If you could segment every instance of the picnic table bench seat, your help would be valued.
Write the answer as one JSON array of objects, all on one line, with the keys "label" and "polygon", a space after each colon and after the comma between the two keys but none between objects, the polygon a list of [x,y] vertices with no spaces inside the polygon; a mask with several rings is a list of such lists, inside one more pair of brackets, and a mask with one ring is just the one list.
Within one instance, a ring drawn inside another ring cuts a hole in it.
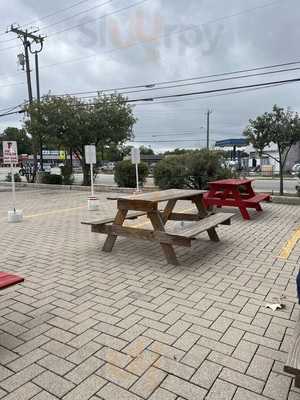
[{"label": "picnic table bench seat", "polygon": [[[92,220],[82,221],[81,223],[85,225],[97,226],[107,224],[114,222],[115,218],[115,216],[114,216],[99,220]],[[131,220],[136,219],[141,216],[143,216],[147,214],[146,212],[134,212],[127,214],[127,215],[125,219],[127,220]]]},{"label": "picnic table bench seat", "polygon": [[24,281],[24,278],[21,277],[16,275],[4,272],[0,272],[0,290],[4,289],[10,286],[20,283]]},{"label": "picnic table bench seat", "polygon": [[289,351],[287,360],[284,366],[284,371],[295,376],[295,387],[300,388],[300,316],[298,313],[298,318],[294,330],[294,334],[292,340],[291,346]]}]

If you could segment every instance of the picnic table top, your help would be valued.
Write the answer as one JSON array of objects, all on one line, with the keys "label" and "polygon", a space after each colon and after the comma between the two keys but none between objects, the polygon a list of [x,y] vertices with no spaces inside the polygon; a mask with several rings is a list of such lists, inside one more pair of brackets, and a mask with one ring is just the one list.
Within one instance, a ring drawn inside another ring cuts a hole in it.
[{"label": "picnic table top", "polygon": [[137,194],[129,195],[111,195],[106,199],[113,200],[124,200],[145,201],[155,203],[162,202],[170,200],[176,200],[194,197],[195,196],[202,196],[205,191],[201,190],[170,189],[168,190],[159,191]]},{"label": "picnic table top", "polygon": [[254,181],[254,179],[225,179],[221,180],[209,182],[209,185],[213,185],[226,186],[226,185],[231,186],[238,186],[248,184]]}]

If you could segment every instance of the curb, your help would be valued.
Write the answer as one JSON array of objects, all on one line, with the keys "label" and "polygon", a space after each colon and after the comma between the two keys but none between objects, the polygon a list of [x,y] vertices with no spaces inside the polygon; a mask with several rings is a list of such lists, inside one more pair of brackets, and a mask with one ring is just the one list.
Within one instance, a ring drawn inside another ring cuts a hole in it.
[{"label": "curb", "polygon": [[[54,185],[35,183],[19,182],[15,182],[16,188],[30,188],[34,190],[46,189],[49,190],[73,191],[91,192],[90,186],[72,185]],[[94,192],[110,192],[127,193],[131,194],[137,189],[133,188],[121,188],[117,186],[101,185],[94,185]],[[11,188],[11,182],[0,182],[0,187]],[[150,192],[158,189],[154,187],[144,187],[142,192]]]},{"label": "curb", "polygon": [[[75,191],[90,192],[90,186],[72,185],[54,185],[34,183],[20,182],[16,182],[16,188],[22,188],[27,187],[36,190],[45,189],[50,190]],[[104,192],[109,192],[126,193],[131,194],[135,192],[135,188],[121,188],[116,186],[102,185],[95,185],[94,188],[95,192],[99,193]],[[294,196],[281,196],[273,195],[270,193],[272,198],[272,202],[276,204],[296,205],[300,205],[300,197]],[[156,187],[144,187],[142,192],[151,192],[159,189]],[[11,184],[10,182],[0,182],[0,187],[10,188]]]}]

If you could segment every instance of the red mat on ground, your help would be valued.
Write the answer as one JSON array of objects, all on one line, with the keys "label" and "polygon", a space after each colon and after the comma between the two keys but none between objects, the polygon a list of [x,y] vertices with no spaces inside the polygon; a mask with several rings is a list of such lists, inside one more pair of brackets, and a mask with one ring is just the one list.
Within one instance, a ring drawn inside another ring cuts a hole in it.
[{"label": "red mat on ground", "polygon": [[24,278],[23,278],[19,276],[8,273],[2,272],[0,272],[0,289],[3,289],[10,286],[24,281]]}]

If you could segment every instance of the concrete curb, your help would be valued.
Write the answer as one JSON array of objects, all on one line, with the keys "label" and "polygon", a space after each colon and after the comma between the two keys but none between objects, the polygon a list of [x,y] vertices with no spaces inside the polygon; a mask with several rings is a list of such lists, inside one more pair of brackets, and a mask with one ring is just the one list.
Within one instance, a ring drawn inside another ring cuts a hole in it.
[{"label": "concrete curb", "polygon": [[[16,188],[20,188],[24,187],[29,188],[35,190],[39,190],[41,189],[48,190],[75,191],[90,192],[90,187],[78,185],[54,185],[34,183],[20,182],[16,182]],[[134,192],[135,189],[129,188],[121,188],[116,186],[102,185],[94,185],[95,192],[99,193],[104,192],[111,192],[126,193],[130,194]],[[300,197],[294,196],[283,196],[271,195],[273,203],[277,204],[296,205],[300,205]],[[144,187],[142,192],[149,192],[154,191],[159,189],[156,187]],[[7,182],[0,182],[0,187],[10,188],[11,183]]]},{"label": "concrete curb", "polygon": [[[42,189],[47,190],[75,191],[90,192],[90,186],[72,185],[58,185],[46,184],[34,183],[20,182],[16,182],[16,188],[28,188],[34,190],[38,190]],[[117,186],[101,185],[96,184],[94,187],[95,192],[109,192],[128,193],[132,193],[136,190],[133,188],[121,188]],[[0,187],[11,188],[11,183],[9,182],[0,182]],[[158,188],[152,187],[144,187],[142,192],[150,192],[155,190]]]}]

